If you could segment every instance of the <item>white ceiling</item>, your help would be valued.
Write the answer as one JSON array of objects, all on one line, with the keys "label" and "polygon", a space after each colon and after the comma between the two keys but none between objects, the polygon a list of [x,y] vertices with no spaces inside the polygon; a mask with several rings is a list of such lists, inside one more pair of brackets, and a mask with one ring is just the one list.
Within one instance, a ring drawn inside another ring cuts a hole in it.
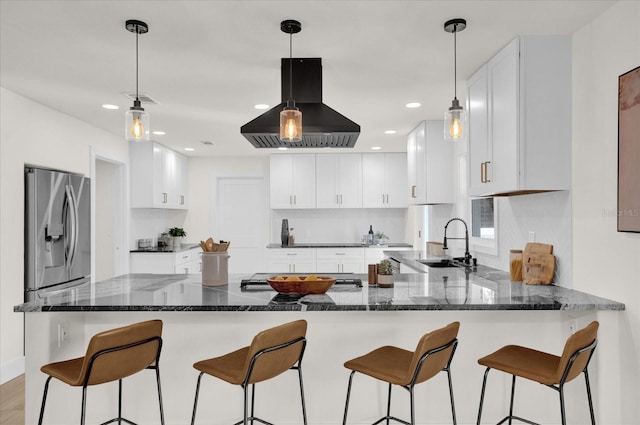
[{"label": "white ceiling", "polygon": [[[34,1],[0,0],[0,82],[3,87],[124,138],[124,111],[132,104],[122,93],[135,92],[135,35],[123,28],[127,19],[141,19],[149,25],[149,32],[139,38],[140,90],[158,102],[144,107],[150,112],[152,130],[166,131],[166,135],[153,138],[174,149],[196,148],[189,156],[265,155],[274,151],[254,148],[240,134],[239,127],[262,113],[252,107],[259,102],[273,106],[280,102],[280,58],[289,56],[289,36],[280,31],[279,23],[286,18],[302,22],[302,32],[293,36],[293,57],[321,57],[323,61],[323,102],[359,124],[363,130],[353,151],[369,151],[372,146],[382,146],[384,151],[404,151],[406,134],[422,119],[441,119],[453,97],[453,36],[442,29],[444,21],[462,16],[469,23],[466,30],[458,34],[458,98],[464,99],[464,80],[517,34],[572,34],[614,3],[614,1],[527,1],[511,0],[489,1],[212,1]],[[422,108],[408,110],[404,105],[412,101],[422,102]],[[105,102],[121,107],[114,112],[101,107]],[[389,128],[397,131],[396,135],[384,135]],[[214,146],[203,146],[202,140],[212,141]]]}]

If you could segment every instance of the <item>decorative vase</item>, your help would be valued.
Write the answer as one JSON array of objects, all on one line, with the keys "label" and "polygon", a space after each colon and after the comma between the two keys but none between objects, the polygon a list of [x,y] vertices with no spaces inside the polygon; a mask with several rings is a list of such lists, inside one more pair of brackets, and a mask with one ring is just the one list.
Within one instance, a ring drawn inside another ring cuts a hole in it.
[{"label": "decorative vase", "polygon": [[289,230],[288,219],[282,219],[281,236],[281,247],[285,247],[289,245]]},{"label": "decorative vase", "polygon": [[378,274],[377,277],[377,283],[379,287],[385,288],[389,288],[394,287],[394,282],[393,275],[384,275]]}]

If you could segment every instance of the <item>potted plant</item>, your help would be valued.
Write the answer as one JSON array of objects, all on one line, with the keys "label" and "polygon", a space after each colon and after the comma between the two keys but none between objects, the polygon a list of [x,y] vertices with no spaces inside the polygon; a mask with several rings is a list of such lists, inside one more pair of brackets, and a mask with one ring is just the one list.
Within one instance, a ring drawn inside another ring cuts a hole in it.
[{"label": "potted plant", "polygon": [[378,271],[377,282],[379,287],[393,287],[394,285],[392,266],[391,262],[386,258],[379,263],[378,267]]},{"label": "potted plant", "polygon": [[183,228],[175,227],[169,229],[169,234],[172,238],[172,240],[171,244],[172,244],[174,248],[179,248],[182,243],[183,238],[187,235]]},{"label": "potted plant", "polygon": [[377,245],[385,245],[386,242],[385,241],[389,239],[387,235],[380,231],[376,231],[374,235],[374,244]]}]

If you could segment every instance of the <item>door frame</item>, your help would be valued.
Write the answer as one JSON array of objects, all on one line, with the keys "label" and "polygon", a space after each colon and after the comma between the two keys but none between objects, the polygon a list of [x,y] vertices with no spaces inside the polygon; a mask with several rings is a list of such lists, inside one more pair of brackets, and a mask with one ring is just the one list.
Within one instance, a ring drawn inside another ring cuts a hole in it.
[{"label": "door frame", "polygon": [[101,161],[108,162],[116,166],[116,170],[115,174],[116,180],[113,188],[114,202],[113,209],[114,229],[120,229],[120,231],[114,231],[113,237],[114,247],[114,272],[116,276],[127,273],[129,269],[129,258],[127,246],[127,236],[129,233],[129,214],[125,214],[129,209],[129,180],[128,159],[121,158],[111,152],[104,151],[97,147],[91,145],[90,150],[91,161],[90,159],[91,195],[91,272],[91,281],[95,283],[96,239],[96,216],[95,212],[96,174],[97,161]]}]

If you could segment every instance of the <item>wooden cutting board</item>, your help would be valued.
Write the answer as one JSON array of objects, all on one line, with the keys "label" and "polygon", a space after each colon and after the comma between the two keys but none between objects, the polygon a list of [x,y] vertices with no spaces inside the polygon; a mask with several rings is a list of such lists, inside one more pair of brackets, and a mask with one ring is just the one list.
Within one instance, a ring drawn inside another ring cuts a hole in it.
[{"label": "wooden cutting board", "polygon": [[525,253],[523,255],[523,282],[527,284],[548,284],[552,283],[556,265],[555,256],[551,254]]},{"label": "wooden cutting board", "polygon": [[527,243],[525,247],[524,253],[537,254],[553,254],[553,245],[540,243]]}]

